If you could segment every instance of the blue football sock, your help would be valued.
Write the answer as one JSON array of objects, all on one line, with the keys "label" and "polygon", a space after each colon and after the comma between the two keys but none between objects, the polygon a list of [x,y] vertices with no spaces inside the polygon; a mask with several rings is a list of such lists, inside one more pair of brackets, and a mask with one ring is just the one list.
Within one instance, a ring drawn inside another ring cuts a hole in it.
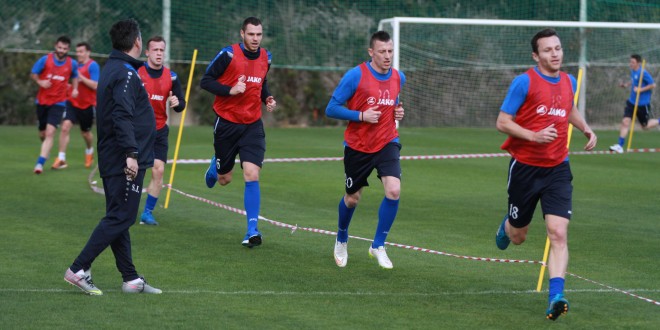
[{"label": "blue football sock", "polygon": [[623,146],[625,142],[625,138],[623,137],[619,137],[618,142],[619,145],[622,146]]},{"label": "blue football sock", "polygon": [[379,209],[379,219],[374,240],[372,244],[372,248],[377,248],[381,246],[384,246],[385,240],[395,219],[398,210],[399,200],[392,200],[384,197]]},{"label": "blue football sock", "polygon": [[337,241],[344,243],[348,241],[348,228],[350,224],[355,208],[348,208],[345,203],[343,196],[339,202],[338,211],[338,226]]},{"label": "blue football sock", "polygon": [[549,302],[554,296],[558,294],[562,294],[564,290],[564,287],[565,279],[560,277],[554,277],[556,278],[551,278],[549,281],[549,299],[548,297]]},{"label": "blue football sock", "polygon": [[47,158],[40,156],[39,157],[37,161],[37,165],[38,164],[44,165],[47,159]]},{"label": "blue football sock", "polygon": [[247,223],[247,227],[248,233],[253,234],[257,229],[258,218],[260,209],[260,190],[259,181],[253,181],[249,182],[245,182],[244,201],[244,206],[246,211]]},{"label": "blue football sock", "polygon": [[158,197],[155,197],[148,193],[147,198],[145,205],[145,211],[152,212],[155,207],[156,203],[157,203]]}]

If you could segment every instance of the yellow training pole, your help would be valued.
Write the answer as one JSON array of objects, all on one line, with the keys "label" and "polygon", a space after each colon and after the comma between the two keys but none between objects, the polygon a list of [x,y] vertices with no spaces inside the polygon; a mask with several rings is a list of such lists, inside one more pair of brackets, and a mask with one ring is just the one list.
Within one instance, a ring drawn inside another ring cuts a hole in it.
[{"label": "yellow training pole", "polygon": [[[550,245],[550,241],[548,237],[546,237],[546,242],[543,257],[543,263],[542,263],[536,289],[537,292],[540,292],[542,288],[542,283],[546,266],[546,263],[548,258]],[[574,108],[572,111],[578,110],[576,109],[579,96],[583,73],[583,69],[580,67],[578,74],[576,91],[574,97]],[[567,138],[567,150],[570,146],[570,144],[572,135],[573,125],[569,123]]]},{"label": "yellow training pole", "polygon": [[629,134],[628,142],[626,151],[629,151],[631,149],[631,145],[633,134],[635,124],[636,114],[638,109],[638,105],[640,97],[643,79],[645,64],[645,58],[642,62],[638,84],[638,90],[637,88],[636,98],[634,106],[634,110],[633,115],[631,119]]},{"label": "yellow training pole", "polygon": [[[185,108],[181,115],[180,124],[177,139],[174,155],[170,178],[164,208],[167,209],[168,207],[171,191],[171,187],[173,182],[176,166],[182,133],[184,125],[186,110]],[[189,103],[189,97],[192,84],[192,80],[194,71],[197,54],[197,49],[194,49],[191,66],[185,98],[186,102],[186,108]]]}]

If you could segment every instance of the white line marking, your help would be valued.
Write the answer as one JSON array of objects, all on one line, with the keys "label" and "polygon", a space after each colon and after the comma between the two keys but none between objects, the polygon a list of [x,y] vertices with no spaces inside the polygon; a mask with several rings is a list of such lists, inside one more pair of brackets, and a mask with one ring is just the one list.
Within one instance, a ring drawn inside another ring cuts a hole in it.
[{"label": "white line marking", "polygon": [[[530,294],[547,293],[547,290],[540,292],[533,290],[508,291],[500,290],[472,291],[444,291],[432,293],[426,292],[422,293],[418,292],[359,292],[339,291],[335,292],[329,291],[307,291],[303,292],[293,291],[225,291],[203,290],[170,290],[164,289],[162,293],[169,294],[191,295],[197,294],[235,296],[248,295],[246,296],[258,295],[281,296],[383,296],[406,297],[459,296],[492,295],[523,295]],[[41,289],[19,288],[0,288],[0,292],[19,293],[68,293],[72,292],[81,293],[76,288],[66,289]],[[564,292],[573,293],[619,293],[615,290],[609,289],[568,289]],[[624,291],[631,292],[659,293],[660,289],[627,289]],[[103,292],[113,292],[120,293],[122,290],[110,290],[104,289]]]}]

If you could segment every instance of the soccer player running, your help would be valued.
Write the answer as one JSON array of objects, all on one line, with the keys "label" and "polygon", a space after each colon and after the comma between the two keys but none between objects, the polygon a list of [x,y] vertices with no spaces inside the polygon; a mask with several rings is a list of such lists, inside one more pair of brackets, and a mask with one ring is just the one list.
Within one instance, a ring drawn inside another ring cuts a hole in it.
[{"label": "soccer player running", "polygon": [[159,225],[152,214],[162,188],[165,165],[167,161],[169,128],[167,124],[167,111],[168,103],[177,112],[182,112],[186,105],[180,82],[176,73],[164,66],[165,40],[160,36],[155,36],[148,40],[145,53],[147,61],[138,71],[148,95],[155,114],[157,134],[154,148],[155,156],[151,180],[149,184],[145,208],[141,216],[140,224]]},{"label": "soccer player running", "polygon": [[[55,50],[39,59],[33,66],[31,72],[31,78],[39,87],[36,99],[36,113],[38,121],[39,138],[42,140],[40,154],[33,170],[35,174],[42,174],[43,166],[50,154],[54,141],[54,135],[62,120],[67,98],[67,86],[70,79],[72,84],[71,97],[78,97],[78,79],[77,62],[67,56],[72,41],[66,36],[60,36],[54,46]],[[53,166],[54,170],[58,168],[56,160]]]},{"label": "soccer player running", "polygon": [[496,233],[496,245],[503,250],[512,242],[517,245],[524,243],[537,203],[540,199],[547,232],[551,245],[548,261],[549,281],[549,306],[546,312],[546,318],[553,320],[568,312],[569,304],[564,297],[564,280],[569,258],[567,239],[568,224],[572,214],[572,175],[568,160],[568,131],[569,123],[584,133],[588,140],[584,150],[591,150],[596,146],[597,138],[573,104],[576,82],[574,77],[560,71],[563,58],[563,49],[558,35],[553,29],[543,29],[531,39],[532,57],[537,65],[514,79],[503,102],[496,124],[497,129],[509,136],[501,147],[512,155],[508,172],[508,211]]},{"label": "soccer player running", "polygon": [[338,233],[334,248],[335,263],[340,267],[345,267],[347,263],[348,228],[364,187],[369,185],[367,179],[375,168],[383,185],[385,194],[378,212],[378,222],[374,239],[368,251],[371,257],[375,257],[382,268],[392,269],[393,265],[384,248],[385,241],[398,211],[401,181],[400,151],[401,147],[395,121],[403,119],[404,111],[399,99],[399,93],[405,82],[405,75],[392,67],[393,53],[393,41],[386,31],[378,31],[371,36],[368,50],[371,60],[363,63],[348,71],[341,80],[334,92],[326,109],[326,115],[331,118],[349,120],[344,136],[344,152],[345,194],[339,202],[338,211]]},{"label": "soccer player running", "polygon": [[132,261],[131,244],[129,229],[135,221],[139,206],[146,169],[153,165],[154,143],[156,135],[154,112],[137,71],[144,63],[138,59],[142,50],[142,40],[138,23],[134,18],[115,22],[109,32],[113,49],[100,75],[98,86],[97,137],[98,165],[103,184],[106,201],[106,213],[95,228],[85,246],[73,263],[65,272],[64,280],[91,295],[102,295],[102,291],[95,286],[92,280],[90,270],[93,262],[107,247],[111,247],[117,267],[123,278],[122,291],[128,293],[149,293],[158,294],[163,292],[147,284],[143,277],[139,276]]},{"label": "soccer player running", "polygon": [[239,155],[245,183],[244,199],[247,221],[247,231],[241,245],[251,248],[262,244],[262,237],[257,225],[260,208],[260,193],[259,176],[264,158],[266,145],[262,117],[261,102],[265,103],[267,111],[275,111],[276,102],[269,92],[266,78],[271,62],[271,53],[260,47],[263,36],[262,22],[257,17],[249,17],[244,20],[240,32],[243,42],[223,48],[210,63],[201,81],[201,87],[215,95],[213,108],[217,116],[214,127],[214,146],[215,152],[205,176],[206,185],[211,188],[218,182],[224,186],[231,182],[236,155]]},{"label": "soccer player running", "polygon": [[96,99],[96,92],[100,71],[99,64],[90,58],[91,52],[91,46],[86,42],[81,42],[76,45],[76,55],[78,62],[78,73],[79,84],[77,97],[70,97],[67,101],[66,108],[63,119],[59,142],[59,155],[52,167],[54,169],[62,169],[67,167],[66,158],[66,152],[70,139],[70,130],[75,123],[79,123],[82,136],[86,143],[85,156],[85,167],[90,168],[93,162],[93,138],[92,127],[95,113]]},{"label": "soccer player running", "polygon": [[631,124],[638,91],[640,92],[639,100],[637,104],[637,117],[643,129],[649,129],[658,126],[658,119],[649,120],[652,115],[651,110],[651,98],[652,90],[656,85],[650,73],[646,70],[643,72],[641,88],[639,88],[639,83],[641,71],[642,57],[636,54],[632,54],[629,60],[630,74],[630,80],[625,83],[621,83],[619,87],[626,88],[630,87],[630,95],[626,102],[623,118],[620,125],[620,131],[619,138],[617,143],[609,147],[610,150],[622,154],[624,150],[623,146]]}]

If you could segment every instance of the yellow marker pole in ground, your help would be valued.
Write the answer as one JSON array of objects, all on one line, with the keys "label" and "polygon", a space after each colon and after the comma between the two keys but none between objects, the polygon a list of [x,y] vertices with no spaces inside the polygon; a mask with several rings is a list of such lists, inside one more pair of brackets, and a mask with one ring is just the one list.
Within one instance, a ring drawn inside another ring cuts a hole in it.
[{"label": "yellow marker pole in ground", "polygon": [[628,142],[626,150],[627,151],[631,150],[631,146],[635,122],[640,97],[643,79],[645,64],[645,58],[642,62],[642,66],[640,72],[638,84],[638,90],[637,88],[636,98],[634,106],[634,110],[633,115],[631,119],[629,134]]},{"label": "yellow marker pole in ground", "polygon": [[[169,203],[171,192],[171,187],[173,183],[174,176],[178,155],[185,119],[186,110],[185,108],[181,115],[180,124],[177,139],[172,167],[170,177],[168,188],[165,201],[164,208],[167,209]],[[185,101],[186,99],[186,108],[189,103],[189,97],[192,84],[192,80],[194,71],[197,54],[197,49],[194,49],[189,76],[188,83],[186,90]]]},{"label": "yellow marker pole in ground", "polygon": [[[550,241],[548,237],[546,237],[546,242],[543,257],[543,263],[542,263],[538,280],[537,285],[536,291],[540,292],[542,288],[542,284],[544,276],[547,261],[550,247]],[[583,70],[584,69],[580,68],[578,74],[576,91],[574,95],[574,102],[572,111],[576,111],[580,90],[582,80]],[[569,123],[568,131],[567,136],[567,150],[570,146],[571,138],[572,137],[573,125]]]}]

